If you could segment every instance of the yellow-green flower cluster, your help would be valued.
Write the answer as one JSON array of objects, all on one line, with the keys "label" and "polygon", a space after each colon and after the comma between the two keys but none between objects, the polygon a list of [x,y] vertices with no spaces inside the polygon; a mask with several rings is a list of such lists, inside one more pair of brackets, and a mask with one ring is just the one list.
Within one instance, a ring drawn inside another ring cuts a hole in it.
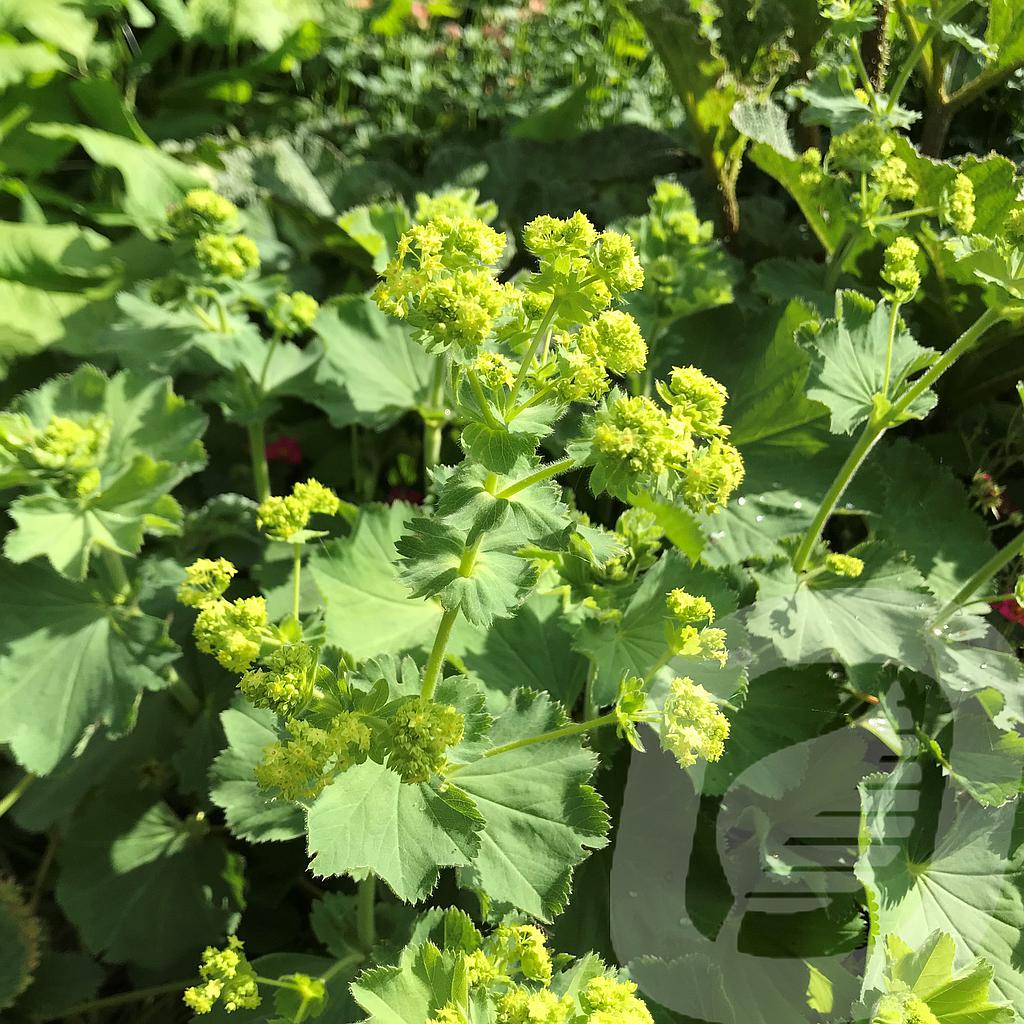
[{"label": "yellow-green flower cluster", "polygon": [[464,733],[464,716],[452,706],[419,697],[413,697],[398,708],[389,723],[387,739],[388,765],[407,783],[426,781],[446,764],[446,751],[461,741]]},{"label": "yellow-green flower cluster", "polygon": [[908,237],[902,236],[897,238],[886,248],[881,275],[884,281],[891,286],[893,299],[903,304],[913,299],[920,285],[920,274],[917,264],[917,259],[920,251],[917,243]]},{"label": "yellow-green flower cluster", "polygon": [[171,207],[168,213],[168,226],[174,235],[198,235],[229,230],[235,226],[239,212],[234,203],[210,189],[196,189],[187,193],[182,202]]},{"label": "yellow-green flower cluster", "polygon": [[496,1003],[497,1024],[568,1024],[576,1014],[573,999],[567,995],[559,997],[549,989],[533,990],[518,985],[502,995]]},{"label": "yellow-green flower cluster", "polygon": [[335,492],[314,479],[294,484],[292,494],[284,496],[272,496],[263,501],[257,508],[257,526],[272,540],[288,542],[306,528],[313,514],[335,515],[340,507],[340,500]]},{"label": "yellow-green flower cluster", "polygon": [[939,1020],[925,1001],[910,992],[887,994],[880,1002],[873,1015],[871,1024],[940,1024]]},{"label": "yellow-green flower cluster", "polygon": [[322,728],[307,721],[291,719],[286,723],[290,738],[267,747],[255,771],[256,782],[263,790],[276,791],[289,800],[312,800],[339,774],[366,759],[372,736],[371,730],[357,713],[341,712]]},{"label": "yellow-green flower cluster", "polygon": [[417,223],[423,224],[442,216],[453,218],[474,218],[490,224],[498,214],[497,205],[492,201],[480,202],[478,189],[450,189],[430,195],[426,193],[417,193],[414,218]]},{"label": "yellow-green flower cluster", "polygon": [[727,433],[727,428],[723,428],[722,422],[728,395],[727,389],[718,381],[692,366],[673,367],[667,381],[658,382],[657,389],[663,400],[671,407],[675,416],[689,422],[694,433],[705,436]]},{"label": "yellow-green flower cluster", "polygon": [[706,598],[690,594],[682,589],[676,589],[668,594],[666,602],[670,617],[666,623],[666,641],[672,655],[692,657],[717,661],[723,666],[729,657],[726,648],[727,635],[725,630],[711,626],[715,616],[714,608]]},{"label": "yellow-green flower cluster", "polygon": [[918,187],[916,182],[909,174],[906,162],[898,157],[890,156],[872,169],[872,177],[875,185],[887,198],[897,200],[911,200],[917,195]]},{"label": "yellow-green flower cluster", "polygon": [[653,1024],[653,1018],[645,1003],[636,995],[637,987],[633,981],[621,981],[607,975],[602,975],[591,979],[584,988],[580,996],[580,1004],[587,1014],[587,1024]]},{"label": "yellow-green flower cluster", "polygon": [[267,320],[272,330],[281,337],[294,337],[302,334],[311,327],[319,311],[319,303],[310,295],[300,290],[291,293],[277,292],[267,311]]},{"label": "yellow-green flower cluster", "polygon": [[885,160],[893,155],[895,144],[884,128],[872,122],[865,122],[841,134],[833,136],[829,148],[830,162],[843,169],[855,171],[871,171],[880,160]]},{"label": "yellow-green flower cluster", "polygon": [[411,228],[399,239],[395,256],[388,265],[374,293],[374,299],[383,311],[404,320],[421,330],[428,348],[442,350],[455,346],[469,354],[475,353],[491,334],[499,317],[511,300],[515,290],[498,282],[492,268],[504,251],[505,237],[480,220],[472,217],[443,215]]},{"label": "yellow-green flower cluster", "polygon": [[800,166],[799,175],[799,183],[806,188],[815,188],[822,182],[824,175],[822,168],[822,155],[819,149],[810,147],[798,156]]},{"label": "yellow-green flower cluster", "polygon": [[632,241],[628,236],[611,230],[598,233],[585,215],[578,211],[566,220],[542,215],[525,226],[523,237],[526,248],[538,258],[539,272],[528,282],[524,310],[530,318],[542,315],[553,301],[557,303],[561,312],[577,322],[582,322],[608,308],[614,299],[643,286],[644,273]]},{"label": "yellow-green flower cluster", "polygon": [[708,445],[696,450],[683,469],[682,494],[689,508],[700,511],[712,511],[725,505],[729,497],[743,481],[745,471],[742,456],[734,446],[716,437]]},{"label": "yellow-green flower cluster", "polygon": [[489,351],[481,351],[472,364],[473,371],[478,375],[483,386],[492,391],[497,391],[511,386],[515,380],[516,368],[512,361],[507,357],[500,353]]},{"label": "yellow-green flower cluster", "polygon": [[207,1014],[219,1001],[227,1013],[242,1009],[255,1009],[261,1005],[256,972],[245,956],[243,944],[236,936],[230,936],[226,947],[219,949],[210,946],[204,951],[200,968],[201,984],[187,989],[183,997],[185,1004],[196,1014]]},{"label": "yellow-green flower cluster", "polygon": [[950,186],[943,191],[940,200],[940,218],[960,234],[969,233],[975,224],[975,193],[972,181],[964,174],[958,173]]},{"label": "yellow-green flower cluster", "polygon": [[838,553],[829,553],[825,560],[825,565],[829,572],[837,576],[849,578],[857,578],[862,574],[864,567],[863,560],[855,556]]},{"label": "yellow-green flower cluster", "polygon": [[203,604],[194,624],[193,633],[199,650],[215,657],[224,668],[240,673],[246,671],[258,656],[267,633],[267,615],[264,597],[247,597],[230,602],[219,597]]},{"label": "yellow-green flower cluster", "polygon": [[244,696],[256,707],[267,708],[285,717],[293,715],[308,698],[316,666],[316,657],[311,647],[303,642],[285,645],[270,652],[263,660],[267,667],[251,669],[242,676],[239,686]]},{"label": "yellow-green flower cluster", "polygon": [[589,339],[580,332],[572,334],[560,333],[555,339],[555,374],[550,382],[553,392],[564,402],[596,402],[607,392],[609,385],[606,367],[592,343],[586,348]]},{"label": "yellow-green flower cluster", "polygon": [[642,372],[647,363],[647,346],[637,323],[633,317],[623,311],[607,310],[581,328],[577,340],[580,350],[596,354],[604,365],[615,374],[626,375]]},{"label": "yellow-green flower cluster", "polygon": [[700,758],[713,762],[719,760],[724,752],[724,745],[729,733],[729,722],[706,689],[689,678],[676,678],[670,683],[670,691],[664,705],[661,729],[662,746],[673,753],[682,768],[689,768]]},{"label": "yellow-green flower cluster", "polygon": [[214,559],[200,558],[185,569],[185,578],[179,586],[177,593],[177,602],[190,607],[199,607],[222,596],[237,572],[236,568],[229,560],[222,558]]},{"label": "yellow-green flower cluster", "polygon": [[1012,209],[1007,216],[1004,229],[1005,234],[1010,243],[1015,246],[1020,246],[1024,245],[1024,206],[1019,206]]},{"label": "yellow-green flower cluster", "polygon": [[709,624],[714,621],[715,612],[713,607],[706,597],[690,594],[682,588],[676,588],[667,595],[666,602],[670,614],[682,625]]},{"label": "yellow-green flower cluster", "polygon": [[638,479],[658,477],[669,469],[681,466],[693,452],[692,434],[688,423],[668,414],[651,399],[645,396],[631,396],[615,393],[603,409],[596,414],[593,432],[593,444],[599,456],[623,462]]},{"label": "yellow-green flower cluster", "polygon": [[0,450],[5,450],[21,465],[33,473],[53,480],[61,490],[83,497],[98,489],[101,482],[101,474],[97,464],[108,443],[111,423],[107,417],[98,415],[87,418],[84,422],[61,416],[53,416],[42,429],[36,428],[27,415],[20,414],[0,414]]},{"label": "yellow-green flower cluster", "polygon": [[197,262],[204,271],[215,278],[240,279],[259,267],[260,263],[259,251],[254,241],[246,235],[229,236],[221,233],[211,233],[198,236],[194,246],[194,252]]}]

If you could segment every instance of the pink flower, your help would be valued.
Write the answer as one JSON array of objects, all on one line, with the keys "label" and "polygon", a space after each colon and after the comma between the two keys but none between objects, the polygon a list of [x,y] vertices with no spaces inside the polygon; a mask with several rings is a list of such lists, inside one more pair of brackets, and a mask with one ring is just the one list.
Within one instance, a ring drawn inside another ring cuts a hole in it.
[{"label": "pink flower", "polygon": [[452,40],[459,40],[463,34],[463,28],[456,22],[450,21],[445,24],[444,29],[445,34]]},{"label": "pink flower", "polygon": [[996,611],[1006,619],[1019,625],[1024,625],[1024,608],[1016,600],[1012,599],[995,602],[993,606]]},{"label": "pink flower", "polygon": [[265,447],[265,456],[269,462],[285,462],[292,465],[298,465],[302,460],[302,453],[301,446],[296,438],[285,435],[277,438],[269,442]]},{"label": "pink flower", "polygon": [[410,13],[411,17],[416,21],[420,29],[424,29],[428,26],[430,15],[427,5],[419,0],[414,0],[411,6]]}]

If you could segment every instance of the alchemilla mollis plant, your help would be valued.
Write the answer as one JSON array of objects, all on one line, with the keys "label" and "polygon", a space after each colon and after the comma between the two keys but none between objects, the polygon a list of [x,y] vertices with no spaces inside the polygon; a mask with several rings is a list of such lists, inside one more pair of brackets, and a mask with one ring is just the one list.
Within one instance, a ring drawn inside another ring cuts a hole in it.
[{"label": "alchemilla mollis plant", "polygon": [[778,0],[750,6],[611,0],[213,5],[52,3],[0,11],[0,497],[0,1016],[5,1022],[335,1024],[1009,1024],[1024,1019],[1024,700],[1024,361],[1024,179],[1021,162],[1024,20],[1011,0]]}]

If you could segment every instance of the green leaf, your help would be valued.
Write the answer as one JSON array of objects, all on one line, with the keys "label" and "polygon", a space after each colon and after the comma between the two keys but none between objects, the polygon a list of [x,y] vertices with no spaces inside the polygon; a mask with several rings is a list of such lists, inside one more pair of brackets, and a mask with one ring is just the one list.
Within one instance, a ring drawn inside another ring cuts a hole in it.
[{"label": "green leaf", "polygon": [[192,962],[198,947],[218,941],[227,930],[235,909],[225,876],[231,858],[223,842],[209,835],[207,826],[193,819],[183,821],[164,802],[154,802],[146,795],[125,795],[113,803],[100,793],[82,806],[62,844],[58,855],[60,870],[56,890],[58,902],[88,949],[113,962],[131,962],[154,969],[183,968]]},{"label": "green leaf", "polygon": [[[552,432],[554,422],[561,410],[551,403],[539,403],[523,411],[508,424],[487,422],[482,416],[472,419],[464,426],[460,439],[461,445],[469,457],[479,462],[489,470],[503,474],[509,474],[518,462],[533,456],[540,440]],[[476,415],[474,401],[467,399],[466,410],[470,415]]]},{"label": "green leaf", "polygon": [[105,972],[95,959],[87,954],[48,951],[42,955],[31,985],[18,1002],[18,1011],[34,1019],[42,1018],[59,1019],[65,1016],[68,1009],[95,996],[105,978]]},{"label": "green leaf", "polygon": [[534,593],[511,617],[497,620],[487,629],[461,623],[457,626],[450,653],[458,656],[468,673],[479,681],[487,695],[487,707],[493,714],[505,710],[515,689],[524,688],[546,693],[565,706],[573,706],[582,689],[586,674],[586,660],[571,648],[566,630],[562,623],[562,598],[557,595]]},{"label": "green leaf", "polygon": [[[1015,1006],[1024,1005],[1024,978],[1017,955],[1019,937],[1024,927],[1024,849],[1013,829],[1016,807],[1012,804],[997,810],[955,800],[936,769],[928,769],[923,777],[916,763],[901,763],[890,775],[869,777],[862,784],[861,854],[855,872],[868,891],[873,936],[895,935],[911,946],[924,945],[935,930],[948,931],[961,954],[985,958],[994,970],[993,989]],[[876,941],[868,958],[866,982],[876,985],[884,970],[884,946]],[[908,822],[908,797],[917,797],[918,808]]]},{"label": "green leaf", "polygon": [[225,711],[220,716],[228,746],[215,758],[210,769],[210,799],[224,810],[228,827],[235,836],[255,843],[294,839],[304,834],[304,819],[301,809],[282,799],[273,799],[261,790],[255,781],[254,770],[262,759],[265,749],[278,741],[277,718],[271,711],[256,708],[239,699],[236,706]]},{"label": "green leaf", "polygon": [[981,282],[994,286],[1014,299],[1024,300],[1024,250],[1011,247],[981,235],[976,234],[968,236],[958,236],[945,244],[960,268],[970,273]]},{"label": "green leaf", "polygon": [[876,535],[908,555],[934,595],[943,602],[951,599],[978,567],[988,561],[994,551],[986,522],[970,507],[967,492],[949,469],[933,460],[924,449],[898,439],[875,457],[885,480],[885,499],[878,516],[871,519]]},{"label": "green leaf", "polygon": [[849,666],[881,663],[890,657],[917,668],[926,663],[927,621],[936,608],[920,574],[880,543],[854,550],[866,562],[862,576],[853,581],[826,574],[803,584],[787,564],[754,574],[759,584],[758,598],[746,622],[751,633],[771,641],[777,652],[791,666],[830,656]]},{"label": "green leaf", "polygon": [[327,413],[333,425],[339,427],[360,424],[380,430],[388,427],[409,411],[420,408],[428,399],[432,369],[435,362],[412,337],[412,333],[406,326],[382,313],[367,296],[352,295],[342,297],[322,310],[313,327],[323,346],[324,355],[317,367],[313,390],[308,399]]},{"label": "green leaf", "polygon": [[[538,570],[531,561],[518,555],[517,550],[521,545],[502,536],[501,531],[479,534],[474,542],[470,542],[467,535],[440,519],[420,516],[412,519],[396,547],[401,559],[401,579],[411,588],[414,598],[438,597],[446,610],[459,609],[471,624],[487,627],[495,619],[509,616],[524,600],[536,582]],[[478,541],[475,558],[469,559],[465,552]]]},{"label": "green leaf", "polygon": [[125,188],[123,208],[129,220],[149,237],[156,237],[166,222],[168,208],[181,199],[188,190],[205,186],[207,180],[194,170],[157,148],[103,130],[67,124],[38,123],[31,126],[32,132],[47,139],[67,139],[78,143],[98,165],[115,168],[122,176]]},{"label": "green leaf", "polygon": [[[871,417],[877,395],[895,400],[911,376],[928,365],[937,353],[918,345],[899,320],[893,338],[890,372],[886,375],[891,307],[886,302],[873,303],[855,292],[839,292],[836,296],[835,318],[822,324],[816,334],[804,334],[804,343],[812,353],[812,367],[808,397],[826,405],[831,412],[831,432],[848,434]],[[907,409],[904,418],[924,418],[938,400],[934,392],[926,391]]]},{"label": "green leaf", "polygon": [[1011,68],[1024,62],[1024,11],[1012,0],[990,0],[986,33],[986,42],[995,52],[995,68]]},{"label": "green leaf", "polygon": [[7,311],[0,327],[0,367],[14,356],[32,353],[63,338],[68,320],[95,301],[112,295],[121,280],[121,268],[109,252],[109,242],[98,233],[73,225],[19,224],[0,221],[0,304]]},{"label": "green leaf", "polygon": [[414,598],[398,576],[395,543],[412,511],[411,506],[398,502],[388,506],[369,506],[362,509],[352,534],[346,538],[330,541],[314,550],[308,566],[326,605],[325,623],[328,642],[343,649],[357,660],[416,649],[429,642],[440,620],[441,610],[437,603]]},{"label": "green leaf", "polygon": [[451,1001],[456,988],[456,956],[449,952],[443,952],[431,943],[424,943],[417,948],[404,952],[400,964],[393,967],[377,967],[363,973],[352,987],[352,993],[357,1003],[369,1015],[364,1024],[420,1024],[432,1018],[435,1012]]},{"label": "green leaf", "polygon": [[627,596],[621,608],[621,616],[613,619],[587,619],[575,633],[574,647],[589,657],[597,671],[593,686],[593,698],[598,707],[614,703],[623,675],[645,676],[667,651],[665,626],[669,616],[666,606],[667,595],[673,589],[682,588],[693,594],[707,597],[720,617],[726,616],[736,609],[736,595],[724,577],[715,570],[702,566],[692,566],[678,552],[670,551],[664,555],[646,575],[637,589]]},{"label": "green leaf", "polygon": [[9,39],[0,41],[0,89],[8,88],[34,76],[44,75],[65,69],[65,62],[59,55],[40,43],[21,43]]},{"label": "green leaf", "polygon": [[[567,737],[479,758],[452,773],[461,788],[472,797],[484,821],[479,852],[475,857],[473,876],[490,901],[510,905],[542,920],[549,920],[563,909],[569,897],[573,869],[593,850],[605,846],[609,820],[603,801],[588,782],[597,764],[595,754],[583,749],[575,737]],[[487,740],[488,746],[499,747],[564,725],[564,712],[545,696],[523,691],[515,694],[507,711],[496,720]]]},{"label": "green leaf", "polygon": [[4,880],[0,882],[0,946],[4,951],[4,957],[0,961],[0,1009],[7,1009],[32,981],[39,959],[39,924],[23,900],[20,892],[13,882]]},{"label": "green leaf", "polygon": [[736,103],[730,112],[730,119],[737,130],[754,141],[765,144],[784,157],[793,158],[797,157],[788,129],[788,121],[786,111],[773,99],[763,100],[744,99]]},{"label": "green leaf", "polygon": [[482,819],[471,801],[458,786],[429,783],[405,784],[394,771],[368,760],[347,770],[335,783],[327,787],[309,808],[307,825],[311,872],[326,877],[347,873],[359,878],[371,871],[387,883],[399,898],[411,903],[425,899],[435,887],[440,867],[468,865],[479,850]]},{"label": "green leaf", "polygon": [[351,208],[338,217],[338,224],[346,234],[372,257],[372,269],[380,274],[394,253],[399,239],[412,225],[412,218],[406,205],[400,201],[386,201]]},{"label": "green leaf", "polygon": [[201,438],[207,422],[204,415],[173,392],[170,380],[125,371],[109,380],[93,366],[83,366],[71,376],[55,378],[35,391],[21,395],[11,410],[25,413],[36,428],[43,429],[55,414],[80,421],[99,415],[110,425],[109,439],[96,462],[101,475],[98,489],[84,497],[67,496],[50,489],[17,499],[10,509],[18,527],[5,540],[4,553],[14,562],[23,562],[43,554],[59,572],[77,579],[84,579],[93,550],[105,550],[131,557],[139,552],[145,533],[167,534],[180,532],[181,508],[168,493],[186,476],[204,466],[206,458]]},{"label": "green leaf", "polygon": [[0,716],[0,739],[9,743],[19,762],[38,775],[47,773],[76,745],[85,730],[98,722],[120,732],[132,725],[136,700],[143,689],[160,689],[168,684],[157,672],[176,651],[165,637],[166,626],[160,620],[101,602],[87,586],[64,579],[41,564],[18,566],[0,562]]},{"label": "green leaf", "polygon": [[84,62],[87,58],[97,27],[97,22],[90,18],[78,5],[59,0],[8,0],[0,10],[0,31],[9,32],[23,29],[42,41],[51,44]]},{"label": "green leaf", "polygon": [[1012,1024],[1016,1017],[1013,1008],[1005,1003],[995,1004],[988,999],[993,973],[993,967],[978,957],[958,971],[953,968],[957,945],[949,933],[935,930],[917,950],[909,947],[895,934],[886,935],[886,987],[890,992],[899,993],[908,991],[924,1001],[941,1024],[968,1021],[972,1024]]}]

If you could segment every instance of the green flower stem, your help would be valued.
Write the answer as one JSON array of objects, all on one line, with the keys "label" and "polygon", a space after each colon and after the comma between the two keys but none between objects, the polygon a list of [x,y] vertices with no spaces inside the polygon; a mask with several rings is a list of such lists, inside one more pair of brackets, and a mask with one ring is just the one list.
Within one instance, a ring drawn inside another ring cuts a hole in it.
[{"label": "green flower stem", "polygon": [[530,370],[537,352],[545,339],[556,314],[559,301],[556,296],[552,301],[542,319],[521,365],[520,370],[515,380],[508,400],[510,405],[514,402]]},{"label": "green flower stem", "polygon": [[293,544],[293,570],[292,593],[292,616],[296,621],[299,619],[300,599],[301,592],[302,544]]},{"label": "green flower stem", "polygon": [[444,413],[442,408],[445,370],[445,359],[438,356],[434,365],[428,402],[429,408],[428,415],[424,416],[423,453],[424,483],[429,482],[429,470],[440,461],[441,448],[445,423]]},{"label": "green flower stem", "polygon": [[936,11],[920,35],[915,45],[903,62],[890,92],[887,107],[888,114],[893,111],[909,79],[935,34],[943,24],[949,23],[959,11],[968,5],[972,0],[953,0]]},{"label": "green flower stem", "polygon": [[375,907],[376,895],[376,876],[371,873],[358,883],[357,910],[357,933],[360,949],[365,953],[369,953],[375,944],[376,940]]},{"label": "green flower stem", "polygon": [[179,994],[187,988],[200,983],[200,979],[194,977],[183,981],[168,983],[82,1002],[55,1014],[48,1015],[36,1019],[42,1022],[57,1020],[68,1020],[83,1014],[101,1011],[139,1001],[175,993]]},{"label": "green flower stem", "polygon": [[493,429],[498,430],[502,429],[502,425],[497,421],[492,412],[483,390],[478,374],[472,369],[467,369],[467,376],[484,418],[487,425]]},{"label": "green flower stem", "polygon": [[10,808],[14,806],[27,789],[37,777],[34,773],[27,772],[19,781],[4,797],[0,798],[0,817],[3,817]]},{"label": "green flower stem", "polygon": [[824,287],[827,292],[835,291],[846,258],[855,243],[860,232],[860,225],[855,228],[847,228],[827,260]]},{"label": "green flower stem", "polygon": [[537,483],[555,476],[574,468],[575,463],[572,457],[566,456],[561,459],[542,467],[523,479],[499,492],[495,497],[499,499],[507,499]]},{"label": "green flower stem", "polygon": [[339,960],[319,976],[320,980],[326,983],[337,974],[364,961],[366,958],[362,952],[355,952]]},{"label": "green flower stem", "polygon": [[130,589],[130,583],[121,556],[116,552],[108,548],[101,548],[103,561],[118,595],[125,595]]},{"label": "green flower stem", "polygon": [[248,424],[248,433],[250,453],[255,490],[258,501],[262,502],[271,496],[271,491],[268,464],[266,458],[265,425],[263,419]]},{"label": "green flower stem", "polygon": [[[582,734],[600,728],[617,723],[618,719],[614,710],[603,715],[578,723],[573,723],[533,736],[491,748],[482,754],[482,758],[494,757],[517,749],[562,738]],[[465,766],[454,766],[447,774],[450,776],[455,774]]]},{"label": "green flower stem", "polygon": [[168,670],[169,683],[168,691],[178,702],[187,715],[193,719],[197,718],[203,708],[199,699],[191,688],[179,675],[173,667]]},{"label": "green flower stem", "polygon": [[877,95],[863,60],[859,37],[853,36],[850,41],[850,48],[858,74],[864,89],[868,95],[871,106],[876,115],[880,113],[880,108]]},{"label": "green flower stem", "polygon": [[973,574],[955,595],[940,611],[932,623],[933,628],[938,629],[945,625],[958,609],[965,605],[982,586],[1015,558],[1024,553],[1024,530],[1008,544],[997,552]]},{"label": "green flower stem", "polygon": [[445,611],[440,621],[424,672],[421,695],[425,699],[432,699],[439,679],[444,661],[446,648],[455,622],[458,616],[458,607]]},{"label": "green flower stem", "polygon": [[898,322],[898,314],[901,302],[893,301],[891,306],[888,333],[888,340],[882,394],[888,398],[891,372],[891,366],[895,335]]},{"label": "green flower stem", "polygon": [[663,668],[669,664],[675,654],[670,647],[658,660],[652,667],[644,677],[644,684],[649,685],[657,673]]},{"label": "green flower stem", "polygon": [[894,402],[885,414],[869,419],[856,443],[841,467],[821,503],[793,558],[792,565],[796,572],[802,572],[826,523],[857,472],[874,446],[891,426],[898,424],[912,404],[930,387],[966,352],[973,347],[988,329],[1007,315],[1008,310],[1001,308],[987,310]]}]

